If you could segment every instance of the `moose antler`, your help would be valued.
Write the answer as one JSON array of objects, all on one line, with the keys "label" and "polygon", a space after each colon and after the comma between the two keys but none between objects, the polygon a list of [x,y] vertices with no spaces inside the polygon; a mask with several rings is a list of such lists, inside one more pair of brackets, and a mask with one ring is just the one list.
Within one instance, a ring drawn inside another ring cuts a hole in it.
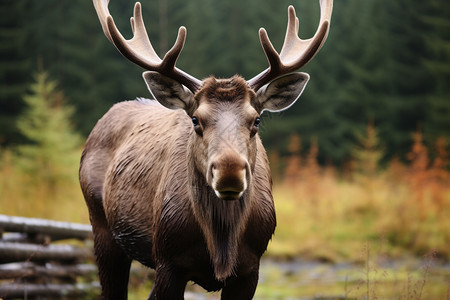
[{"label": "moose antler", "polygon": [[288,24],[284,43],[280,54],[277,53],[271,42],[265,29],[261,28],[259,32],[260,41],[269,63],[269,68],[268,68],[247,82],[250,86],[256,91],[272,80],[282,75],[293,72],[305,65],[313,58],[323,45],[327,37],[329,29],[333,4],[333,0],[320,0],[321,15],[319,26],[315,34],[311,39],[303,40],[298,37],[299,26],[299,22],[293,6],[289,6],[288,13]]},{"label": "moose antler", "polygon": [[133,38],[126,40],[119,31],[108,9],[109,0],[93,0],[94,5],[102,27],[107,38],[113,43],[120,53],[131,61],[147,70],[156,71],[183,84],[190,90],[195,93],[201,86],[203,82],[175,67],[176,62],[183,48],[186,37],[186,28],[182,26],[179,29],[176,41],[172,48],[167,52],[162,60],[155,51],[149,39],[142,17],[141,4],[137,1],[134,8],[134,15],[130,20],[133,33]]}]

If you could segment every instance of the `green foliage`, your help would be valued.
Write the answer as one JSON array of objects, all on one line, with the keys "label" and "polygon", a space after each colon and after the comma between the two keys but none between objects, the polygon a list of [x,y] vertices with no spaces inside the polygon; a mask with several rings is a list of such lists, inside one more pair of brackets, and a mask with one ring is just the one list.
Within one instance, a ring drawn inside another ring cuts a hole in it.
[{"label": "green foliage", "polygon": [[427,95],[428,106],[426,118],[424,122],[424,130],[429,137],[428,138],[434,139],[440,136],[447,136],[450,131],[450,88],[449,84],[450,80],[450,22],[449,17],[439,12],[444,11],[450,11],[450,2],[443,0],[435,0],[430,2],[430,9],[420,17],[426,28],[433,28],[433,31],[428,31],[424,36],[427,51],[427,55],[424,61],[426,69],[431,73],[434,86],[435,92]]},{"label": "green foliage", "polygon": [[74,131],[71,121],[74,112],[74,108],[65,104],[65,100],[62,93],[58,90],[56,81],[50,81],[48,73],[40,72],[35,77],[35,81],[30,87],[30,91],[23,98],[25,104],[24,111],[19,117],[17,123],[18,130],[28,142],[6,148],[0,148],[0,206],[3,213],[7,214],[87,222],[87,211],[78,209],[82,206],[82,197],[78,182],[78,170],[82,141],[80,135]]},{"label": "green foliage", "polygon": [[353,149],[352,152],[354,158],[356,162],[356,167],[358,172],[363,175],[369,177],[374,176],[379,169],[379,164],[384,155],[383,147],[381,146],[381,142],[377,131],[373,125],[373,123],[369,123],[366,130],[365,134],[358,132],[356,135],[358,143]]},{"label": "green foliage", "polygon": [[23,95],[27,87],[28,74],[30,67],[30,62],[26,55],[24,46],[27,32],[24,27],[24,23],[20,11],[23,7],[23,3],[19,1],[10,0],[0,1],[0,145],[7,143],[21,142],[21,138],[15,125],[15,119],[21,112],[24,104],[21,99],[21,95]]},{"label": "green foliage", "polygon": [[31,94],[25,95],[24,100],[27,106],[24,112],[20,117],[18,121],[18,127],[22,134],[29,140],[28,144],[21,145],[16,148],[18,157],[17,161],[22,172],[29,174],[31,179],[36,180],[35,185],[44,185],[50,190],[56,189],[61,183],[69,181],[76,182],[76,171],[79,160],[79,151],[81,144],[81,139],[79,135],[73,131],[70,119],[73,114],[73,107],[65,106],[62,93],[56,90],[56,82],[49,80],[47,73],[39,73],[36,77],[36,81],[31,87]]}]

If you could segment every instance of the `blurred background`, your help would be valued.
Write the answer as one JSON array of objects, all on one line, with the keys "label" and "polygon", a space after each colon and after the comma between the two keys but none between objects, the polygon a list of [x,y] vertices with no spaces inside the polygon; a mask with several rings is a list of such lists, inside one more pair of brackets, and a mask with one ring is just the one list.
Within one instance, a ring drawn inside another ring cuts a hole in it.
[{"label": "blurred background", "polygon": [[[299,268],[304,265],[297,260],[317,261],[333,265],[345,262],[361,263],[365,272],[362,280],[336,275],[332,286],[324,290],[356,297],[362,293],[358,285],[380,275],[384,266],[372,267],[382,257],[404,267],[410,260],[436,264],[435,274],[425,273],[424,299],[440,299],[449,294],[450,213],[449,141],[450,137],[450,2],[446,0],[335,0],[329,37],[323,49],[302,71],[310,73],[311,79],[301,99],[287,111],[276,114],[264,113],[260,132],[271,162],[278,222],[277,230],[268,250],[267,260],[296,262]],[[143,70],[123,58],[104,36],[91,1],[29,0],[1,0],[0,5],[0,214],[29,216],[88,223],[88,216],[77,180],[78,165],[84,140],[99,118],[116,102],[150,96],[141,76]],[[300,21],[300,38],[310,38],[316,30],[320,15],[318,1],[218,0],[144,0],[143,14],[152,43],[161,56],[173,45],[179,25],[188,28],[187,42],[176,66],[199,78],[210,76],[228,77],[237,73],[249,79],[268,66],[258,38],[258,29],[265,26],[275,47],[279,50],[283,42],[287,21],[287,6],[293,3]],[[397,268],[383,279],[388,282],[381,290],[389,290],[392,295],[409,295],[408,282],[424,280],[423,269],[405,270]],[[109,9],[124,37],[131,38],[129,19],[132,15],[134,0],[112,0]],[[258,295],[269,298],[302,295],[296,279],[271,286],[263,285]],[[312,288],[309,296],[325,291]],[[350,295],[348,281],[354,285]]]}]

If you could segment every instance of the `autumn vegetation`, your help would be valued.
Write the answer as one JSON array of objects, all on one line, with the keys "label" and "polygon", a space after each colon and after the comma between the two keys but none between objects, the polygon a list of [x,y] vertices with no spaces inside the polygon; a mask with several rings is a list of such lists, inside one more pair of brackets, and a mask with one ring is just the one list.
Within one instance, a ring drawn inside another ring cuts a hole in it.
[{"label": "autumn vegetation", "polygon": [[432,147],[428,148],[424,143],[420,129],[412,136],[414,142],[411,150],[405,155],[406,161],[402,161],[396,157],[390,161],[382,163],[383,153],[382,143],[373,124],[369,123],[365,133],[358,136],[359,143],[353,148],[353,160],[349,162],[341,169],[331,166],[320,167],[317,162],[317,140],[311,142],[311,146],[302,156],[300,136],[291,135],[289,148],[292,154],[284,160],[284,168],[279,167],[283,160],[272,153],[272,162],[276,173],[275,180],[275,198],[278,215],[278,230],[269,250],[272,255],[295,256],[301,255],[328,261],[355,260],[361,259],[360,254],[361,245],[367,242],[385,241],[386,252],[393,257],[412,255],[420,256],[436,249],[437,256],[448,259],[450,255],[450,230],[450,193],[447,144],[444,138],[437,139]]}]

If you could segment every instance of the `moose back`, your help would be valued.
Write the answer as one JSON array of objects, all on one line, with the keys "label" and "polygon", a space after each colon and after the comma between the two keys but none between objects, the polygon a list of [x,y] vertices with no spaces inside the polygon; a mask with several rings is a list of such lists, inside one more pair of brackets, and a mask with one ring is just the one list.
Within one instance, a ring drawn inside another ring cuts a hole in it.
[{"label": "moose back", "polygon": [[155,283],[148,299],[183,299],[187,281],[193,281],[209,291],[222,290],[221,299],[251,299],[256,291],[260,260],[275,229],[276,222],[268,160],[258,132],[262,111],[281,111],[291,106],[301,94],[310,76],[304,73],[292,73],[310,61],[322,46],[328,34],[333,0],[320,0],[321,16],[319,28],[313,38],[306,40],[298,39],[298,22],[294,8],[290,5],[286,39],[279,55],[273,47],[264,29],[259,30],[260,40],[270,66],[248,82],[238,75],[228,79],[217,79],[212,76],[201,81],[174,66],[183,47],[187,30],[181,26],[175,44],[162,59],[156,54],[148,38],[142,18],[140,3],[136,3],[131,23],[134,36],[129,41],[123,38],[108,11],[109,0],[94,0],[94,5],[106,36],[126,58],[146,69],[143,77],[155,100],[140,99],[116,104],[97,123],[88,138],[81,158],[80,183],[88,207],[94,235],[94,247],[104,299],[126,299],[130,264],[133,259],[156,270]]}]

